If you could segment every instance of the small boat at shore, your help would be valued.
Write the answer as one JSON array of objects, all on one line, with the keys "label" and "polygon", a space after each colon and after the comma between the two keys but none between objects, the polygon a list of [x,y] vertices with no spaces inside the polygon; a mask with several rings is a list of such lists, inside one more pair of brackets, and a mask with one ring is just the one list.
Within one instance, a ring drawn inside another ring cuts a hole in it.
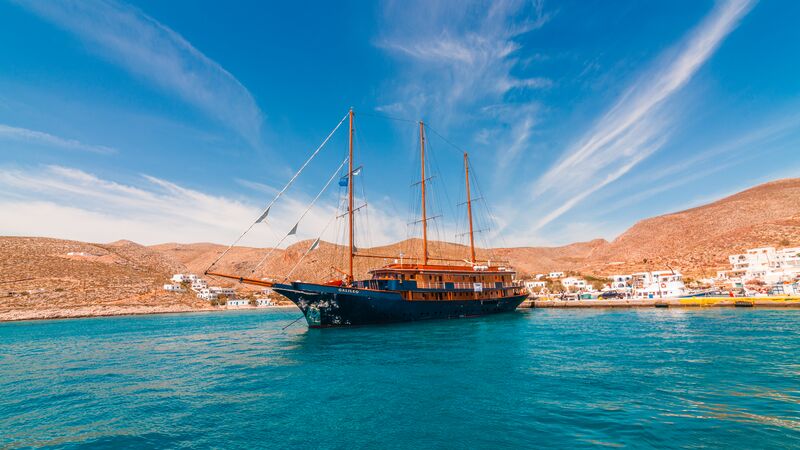
[{"label": "small boat at shore", "polygon": [[[354,177],[361,168],[353,168],[354,113],[351,109],[345,118],[349,118],[349,151],[346,174],[341,177],[340,186],[347,187],[346,207],[342,216],[347,217],[348,241],[346,245],[348,262],[347,269],[336,269],[345,277],[324,283],[305,281],[277,282],[210,270],[227,253],[227,249],[206,271],[207,275],[225,278],[248,284],[269,288],[292,301],[304,314],[309,327],[316,328],[471,317],[513,311],[529,296],[521,283],[515,279],[515,272],[506,263],[477,259],[475,247],[470,186],[470,165],[467,153],[463,154],[469,242],[469,253],[463,260],[432,257],[428,251],[428,221],[433,219],[427,214],[425,145],[426,139],[424,122],[419,121],[419,136],[421,167],[420,189],[421,193],[421,210],[418,220],[422,230],[422,251],[418,257],[404,260],[403,255],[382,255],[366,254],[358,250],[354,241],[354,191]],[[371,269],[367,279],[357,280],[353,267],[354,258],[400,259],[400,261]],[[274,199],[252,226],[267,218]],[[317,238],[306,253],[314,250],[321,240]]]}]

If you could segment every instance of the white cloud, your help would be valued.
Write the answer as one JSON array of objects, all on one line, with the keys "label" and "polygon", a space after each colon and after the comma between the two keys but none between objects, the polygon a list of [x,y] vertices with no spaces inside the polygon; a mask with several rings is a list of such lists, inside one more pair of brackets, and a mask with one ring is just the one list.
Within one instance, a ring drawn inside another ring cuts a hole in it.
[{"label": "white cloud", "polygon": [[43,132],[24,128],[16,127],[0,124],[0,138],[6,139],[10,139],[58,147],[66,149],[77,150],[103,154],[108,154],[117,153],[116,149],[108,146],[87,144],[81,142],[77,140],[64,138]]},{"label": "white cloud", "polygon": [[[262,206],[194,190],[146,174],[140,187],[104,179],[77,169],[59,166],[48,166],[39,168],[0,170],[0,221],[3,225],[3,233],[8,235],[43,236],[98,242],[127,239],[146,244],[166,242],[202,242],[231,243],[261,212]],[[301,196],[284,196],[270,213],[270,225],[258,224],[240,245],[273,246],[281,236],[290,230],[311,199]],[[300,239],[316,238],[336,213],[335,198],[325,197],[305,216],[295,237],[283,243],[288,246]],[[372,237],[375,245],[392,242],[404,236],[401,222],[390,217],[381,209],[371,205],[369,215],[371,226],[379,232]],[[336,241],[335,227],[331,227],[323,239]],[[327,199],[327,205],[320,204]]]},{"label": "white cloud", "polygon": [[249,91],[231,74],[218,64],[203,54],[177,33],[136,8],[114,0],[65,0],[56,2],[46,1],[22,2],[22,6],[78,36],[104,57],[138,77],[153,83],[167,93],[176,95],[237,132],[254,146],[259,146],[262,114]]},{"label": "white cloud", "polygon": [[273,187],[265,184],[244,179],[236,178],[234,181],[238,184],[249,189],[259,192],[263,194],[274,195],[278,193],[279,189]]},{"label": "white cloud", "polygon": [[708,60],[721,43],[754,4],[748,0],[731,0],[719,4],[712,12],[685,40],[674,53],[668,52],[632,85],[625,92],[613,107],[599,119],[588,133],[566,152],[564,156],[535,183],[532,190],[536,200],[545,200],[542,206],[553,208],[536,222],[535,229],[539,229],[573,208],[596,191],[624,175],[640,162],[659,149],[666,141],[671,123],[665,105],[692,77],[704,62]]},{"label": "white cloud", "polygon": [[517,56],[520,46],[516,41],[521,35],[544,25],[551,17],[543,11],[542,2],[506,1],[487,4],[464,2],[427,2],[417,5],[406,2],[387,2],[384,9],[386,24],[382,27],[384,33],[375,44],[398,58],[402,63],[403,70],[382,110],[407,117],[427,117],[444,130],[456,123],[465,128],[480,122],[488,122],[474,138],[479,143],[490,134],[495,136],[493,149],[500,149],[501,160],[506,162],[515,158],[527,147],[538,109],[531,100],[510,102],[507,97],[512,91],[523,93],[522,98],[530,97],[528,91],[552,87],[552,81],[542,76],[520,76],[517,72],[532,70],[519,63]]}]

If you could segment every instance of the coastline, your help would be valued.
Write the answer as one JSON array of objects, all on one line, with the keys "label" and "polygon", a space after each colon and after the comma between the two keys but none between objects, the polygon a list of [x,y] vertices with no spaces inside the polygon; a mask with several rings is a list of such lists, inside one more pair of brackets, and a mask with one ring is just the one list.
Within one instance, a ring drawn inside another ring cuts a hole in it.
[{"label": "coastline", "polygon": [[283,305],[264,307],[247,307],[235,308],[213,307],[199,308],[182,305],[175,305],[171,307],[164,307],[160,306],[154,307],[141,306],[127,307],[106,307],[102,306],[61,309],[27,310],[5,311],[0,312],[0,324],[10,322],[69,319],[73,319],[97,317],[134,316],[143,315],[172,314],[207,312],[219,312],[251,310],[276,310],[297,308],[293,305]]},{"label": "coastline", "polygon": [[521,308],[645,308],[682,308],[727,307],[782,308],[800,308],[800,297],[714,297],[678,298],[628,299],[590,300],[559,300],[529,299],[524,302]]}]

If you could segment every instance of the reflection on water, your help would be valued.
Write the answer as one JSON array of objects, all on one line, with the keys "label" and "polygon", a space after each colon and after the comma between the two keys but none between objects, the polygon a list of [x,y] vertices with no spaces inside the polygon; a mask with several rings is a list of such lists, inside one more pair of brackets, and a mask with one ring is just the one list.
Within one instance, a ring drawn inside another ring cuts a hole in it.
[{"label": "reflection on water", "polygon": [[0,324],[0,447],[94,445],[112,447],[244,447],[257,446],[374,447],[551,447],[621,446],[658,447],[685,446],[788,447],[800,445],[800,393],[797,382],[800,341],[800,310],[530,310],[483,318],[340,329],[308,330],[301,322],[283,330],[299,313],[290,310],[86,319]]}]

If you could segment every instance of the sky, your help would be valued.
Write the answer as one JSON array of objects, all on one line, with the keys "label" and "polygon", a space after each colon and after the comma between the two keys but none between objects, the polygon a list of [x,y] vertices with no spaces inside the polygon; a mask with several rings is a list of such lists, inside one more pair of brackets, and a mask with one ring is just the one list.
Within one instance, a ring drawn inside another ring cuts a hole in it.
[{"label": "sky", "polygon": [[[641,219],[697,206],[774,179],[800,176],[800,3],[793,1],[528,1],[242,2],[120,0],[0,1],[0,235],[44,236],[98,242],[128,239],[145,244],[169,242],[232,242],[251,226],[240,244],[259,246],[288,245],[303,239],[339,240],[343,232],[340,203],[344,189],[337,181],[346,171],[349,108],[355,116],[354,165],[364,167],[356,178],[358,246],[379,245],[419,234],[419,120],[425,122],[432,238],[463,242],[465,226],[463,152],[469,152],[479,245],[506,246],[560,245],[598,238],[613,239]],[[335,128],[329,140],[286,189],[282,190]],[[279,193],[266,221],[252,225]]]}]

